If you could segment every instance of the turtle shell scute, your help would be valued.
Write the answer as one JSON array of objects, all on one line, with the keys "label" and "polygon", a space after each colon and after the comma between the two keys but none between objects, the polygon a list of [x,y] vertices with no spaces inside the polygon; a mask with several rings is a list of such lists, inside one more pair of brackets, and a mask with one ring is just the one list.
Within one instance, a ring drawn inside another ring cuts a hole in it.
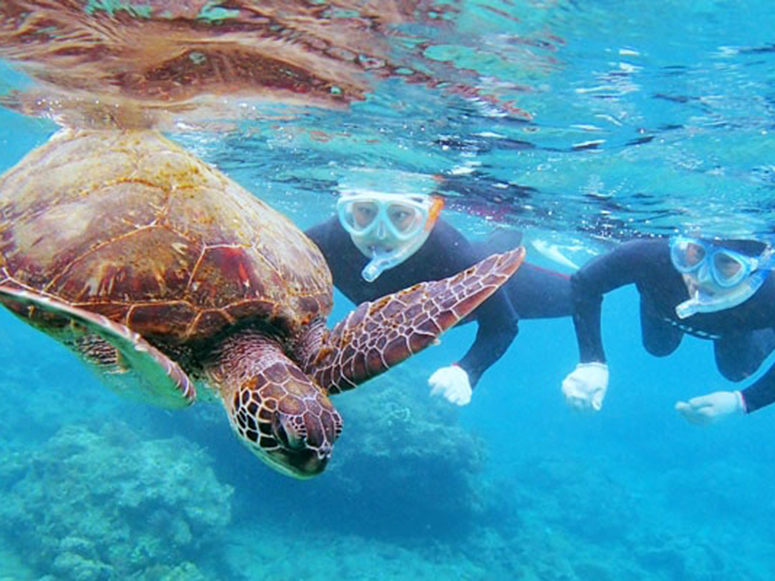
[{"label": "turtle shell scute", "polygon": [[65,129],[30,154],[0,178],[0,265],[4,282],[35,290],[104,315],[164,344],[209,339],[230,326],[254,320],[283,334],[296,334],[316,316],[326,316],[331,310],[331,275],[319,250],[291,221],[218,171],[154,131],[86,131]]}]

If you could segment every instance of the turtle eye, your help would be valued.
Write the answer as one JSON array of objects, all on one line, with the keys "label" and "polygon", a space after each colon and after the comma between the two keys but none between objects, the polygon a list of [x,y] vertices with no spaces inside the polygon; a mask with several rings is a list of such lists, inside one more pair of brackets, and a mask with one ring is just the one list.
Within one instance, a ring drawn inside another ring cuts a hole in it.
[{"label": "turtle eye", "polygon": [[274,436],[281,446],[288,450],[299,450],[306,448],[307,436],[307,429],[303,422],[292,417],[287,417],[280,413],[274,413],[272,417],[272,430]]},{"label": "turtle eye", "polygon": [[289,440],[288,435],[279,417],[279,414],[275,413],[272,417],[272,431],[275,437],[281,445],[286,449],[291,448]]}]

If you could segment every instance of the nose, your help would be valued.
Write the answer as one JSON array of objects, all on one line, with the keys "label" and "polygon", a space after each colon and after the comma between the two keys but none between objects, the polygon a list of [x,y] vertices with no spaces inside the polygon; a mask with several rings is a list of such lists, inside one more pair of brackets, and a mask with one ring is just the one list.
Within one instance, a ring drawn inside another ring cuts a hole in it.
[{"label": "nose", "polygon": [[377,225],[377,226],[375,234],[377,239],[380,240],[384,240],[387,236],[387,232],[384,224],[381,219]]},{"label": "nose", "polygon": [[697,278],[698,282],[702,284],[706,283],[711,282],[711,275],[709,266],[706,261],[706,263],[701,265],[697,272]]},{"label": "nose", "polygon": [[272,429],[275,437],[287,450],[302,450],[306,448],[307,431],[306,427],[301,419],[295,416],[290,417],[276,411],[272,417]]}]

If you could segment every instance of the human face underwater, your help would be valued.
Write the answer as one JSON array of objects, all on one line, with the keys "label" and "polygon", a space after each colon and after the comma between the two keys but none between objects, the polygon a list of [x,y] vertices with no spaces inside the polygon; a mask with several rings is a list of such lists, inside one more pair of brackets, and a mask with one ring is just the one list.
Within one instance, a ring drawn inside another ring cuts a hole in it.
[{"label": "human face underwater", "polygon": [[369,191],[347,191],[342,194],[337,203],[337,212],[341,225],[350,235],[357,248],[371,260],[362,271],[363,278],[370,282],[376,279],[382,272],[399,264],[417,251],[425,242],[437,219],[444,202],[440,197],[422,194],[385,193]]},{"label": "human face underwater", "polygon": [[761,286],[775,265],[772,246],[767,242],[756,240],[734,240],[713,242],[697,238],[679,236],[670,240],[671,262],[684,279],[690,298],[676,307],[676,313],[679,318],[683,319],[697,313],[715,312],[737,306],[749,299]]}]

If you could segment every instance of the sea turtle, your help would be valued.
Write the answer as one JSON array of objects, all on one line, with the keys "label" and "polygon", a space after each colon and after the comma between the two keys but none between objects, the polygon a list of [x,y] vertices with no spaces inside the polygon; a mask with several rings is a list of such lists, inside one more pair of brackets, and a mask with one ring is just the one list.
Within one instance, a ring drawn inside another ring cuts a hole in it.
[{"label": "sea turtle", "polygon": [[153,130],[61,130],[0,178],[0,301],[17,315],[62,342],[99,369],[109,385],[120,392],[171,408],[194,402],[197,387],[205,385],[222,400],[233,428],[248,447],[276,470],[304,479],[324,470],[343,422],[327,396],[356,386],[417,352],[479,305],[518,268],[525,254],[523,248],[489,258],[455,277],[419,285],[358,307],[330,331],[324,323],[332,304],[331,276],[319,250],[286,218],[215,169]]}]

